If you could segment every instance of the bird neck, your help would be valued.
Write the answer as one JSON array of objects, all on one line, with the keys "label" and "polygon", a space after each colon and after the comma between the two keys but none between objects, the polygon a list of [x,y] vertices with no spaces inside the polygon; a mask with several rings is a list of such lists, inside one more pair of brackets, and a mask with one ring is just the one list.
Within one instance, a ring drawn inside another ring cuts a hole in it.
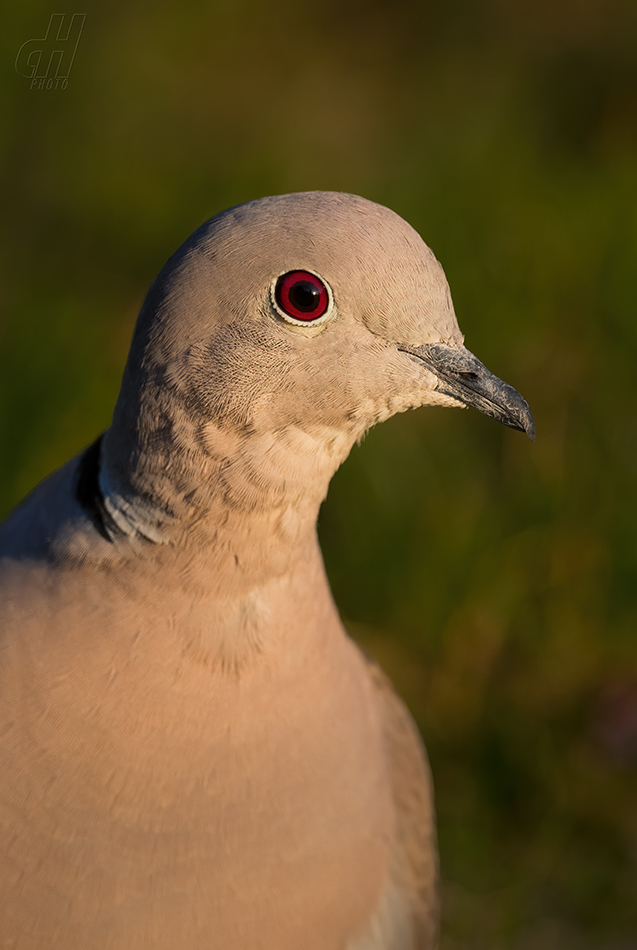
[{"label": "bird neck", "polygon": [[99,457],[98,484],[110,530],[125,540],[148,542],[154,547],[188,548],[183,561],[190,571],[196,561],[219,578],[219,584],[247,586],[287,572],[292,563],[307,556],[308,549],[316,547],[316,520],[331,477],[349,449],[344,439],[328,438],[325,433],[308,433],[292,428],[259,436],[249,430],[240,434],[223,432],[210,425],[201,436],[196,450],[163,441],[112,429],[104,437]]}]

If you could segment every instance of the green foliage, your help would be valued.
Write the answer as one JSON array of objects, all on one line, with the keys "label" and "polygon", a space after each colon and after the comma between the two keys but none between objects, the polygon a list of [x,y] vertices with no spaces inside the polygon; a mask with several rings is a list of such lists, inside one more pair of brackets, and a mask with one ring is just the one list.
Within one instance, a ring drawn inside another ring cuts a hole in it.
[{"label": "green foliage", "polygon": [[4,311],[0,328],[0,506],[5,513],[33,484],[107,426],[137,309],[159,266],[193,228],[222,207],[265,194],[321,188],[356,192],[394,207],[420,231],[445,266],[468,345],[493,371],[521,390],[537,416],[536,444],[471,412],[423,411],[396,418],[370,434],[335,478],[320,520],[321,537],[337,602],[353,634],[381,659],[410,703],[426,738],[436,779],[445,906],[442,948],[629,948],[637,938],[637,507],[634,496],[637,456],[635,275],[637,258],[637,8],[630,0],[518,0],[399,0],[395,3],[222,2],[103,4],[90,8],[67,90],[34,90],[10,68],[23,41],[44,34],[51,10],[33,0],[7,12],[2,37],[2,280]]}]

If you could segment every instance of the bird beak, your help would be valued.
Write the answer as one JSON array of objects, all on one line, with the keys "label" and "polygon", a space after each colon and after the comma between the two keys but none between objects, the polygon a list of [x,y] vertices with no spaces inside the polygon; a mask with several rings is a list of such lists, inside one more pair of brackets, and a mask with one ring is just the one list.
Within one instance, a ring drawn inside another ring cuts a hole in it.
[{"label": "bird beak", "polygon": [[525,432],[532,441],[535,437],[535,426],[533,416],[527,403],[515,389],[489,372],[486,368],[471,352],[461,345],[430,344],[419,346],[400,344],[398,348],[419,360],[438,377],[438,382],[434,391],[447,395],[468,406],[472,406],[512,428]]}]

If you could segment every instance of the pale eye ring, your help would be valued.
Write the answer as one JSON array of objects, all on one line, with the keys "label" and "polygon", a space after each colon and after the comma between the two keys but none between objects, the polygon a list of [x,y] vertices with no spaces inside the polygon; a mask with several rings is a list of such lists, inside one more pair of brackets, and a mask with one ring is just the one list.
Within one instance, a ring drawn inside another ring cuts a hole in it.
[{"label": "pale eye ring", "polygon": [[282,313],[284,317],[292,322],[305,324],[317,321],[327,313],[331,303],[331,297],[327,286],[321,278],[307,270],[298,269],[286,272],[277,279],[274,288],[274,301],[278,310]]}]

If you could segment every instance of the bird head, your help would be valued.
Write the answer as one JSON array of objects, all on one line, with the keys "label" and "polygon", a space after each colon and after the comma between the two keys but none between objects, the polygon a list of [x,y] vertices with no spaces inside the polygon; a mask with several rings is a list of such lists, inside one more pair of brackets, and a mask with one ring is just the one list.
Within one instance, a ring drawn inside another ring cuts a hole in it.
[{"label": "bird head", "polygon": [[107,447],[111,456],[110,468],[132,471],[152,462],[165,477],[184,481],[197,458],[213,460],[208,470],[223,480],[223,490],[249,506],[265,496],[293,499],[311,490],[323,497],[333,472],[368,428],[400,411],[425,405],[472,406],[533,438],[534,424],[528,405],[515,390],[491,374],[464,346],[443,268],[415,230],[393,211],[362,198],[342,193],[310,192],[269,197],[232,208],[204,223],[167,262],[152,287],[141,310]]}]

